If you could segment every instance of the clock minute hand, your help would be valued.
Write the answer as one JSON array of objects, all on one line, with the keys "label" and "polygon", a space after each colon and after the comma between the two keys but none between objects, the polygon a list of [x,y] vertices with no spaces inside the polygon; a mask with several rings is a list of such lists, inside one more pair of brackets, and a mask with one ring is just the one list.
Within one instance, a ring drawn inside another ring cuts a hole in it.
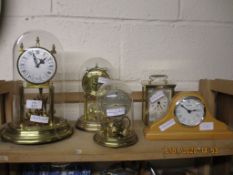
[{"label": "clock minute hand", "polygon": [[32,53],[34,62],[36,67],[38,67],[37,59],[34,53]]},{"label": "clock minute hand", "polygon": [[182,104],[181,103],[181,107],[185,109],[188,113],[191,113],[193,111],[188,109]]}]

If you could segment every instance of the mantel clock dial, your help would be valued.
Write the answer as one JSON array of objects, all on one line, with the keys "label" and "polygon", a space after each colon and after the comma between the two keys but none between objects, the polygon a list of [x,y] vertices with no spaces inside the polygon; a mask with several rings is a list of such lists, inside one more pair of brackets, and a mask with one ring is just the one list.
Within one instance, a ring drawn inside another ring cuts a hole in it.
[{"label": "mantel clock dial", "polygon": [[190,96],[179,100],[176,104],[176,106],[174,111],[174,115],[175,115],[178,122],[187,126],[196,126],[200,124],[204,119],[205,115],[205,107],[203,103],[202,103],[200,99],[194,96]]}]

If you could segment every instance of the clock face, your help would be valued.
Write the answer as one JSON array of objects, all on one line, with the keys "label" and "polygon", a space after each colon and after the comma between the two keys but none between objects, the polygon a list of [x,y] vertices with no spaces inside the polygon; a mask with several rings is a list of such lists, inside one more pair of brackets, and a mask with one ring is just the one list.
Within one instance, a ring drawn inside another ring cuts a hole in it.
[{"label": "clock face", "polygon": [[166,114],[170,101],[171,96],[171,92],[172,91],[168,90],[149,89],[148,92],[148,97],[149,97],[147,102],[148,108],[148,121],[151,122],[152,122],[161,118]]},{"label": "clock face", "polygon": [[84,91],[88,94],[94,96],[96,96],[97,92],[101,85],[106,83],[108,82],[110,77],[107,72],[106,70],[96,67],[93,68],[88,70],[83,77],[82,82],[82,86]]},{"label": "clock face", "polygon": [[17,63],[17,65],[18,71],[22,78],[29,82],[33,84],[40,84],[44,83],[48,81],[54,76],[56,72],[57,64],[54,56],[47,50],[43,48],[35,47],[33,48],[29,48],[22,53],[19,57]]},{"label": "clock face", "polygon": [[205,113],[205,108],[202,102],[196,97],[194,97],[190,96],[192,97],[187,97],[177,102],[175,109],[175,115],[177,119],[180,123],[185,125],[188,126],[196,126],[200,124],[203,121]]}]

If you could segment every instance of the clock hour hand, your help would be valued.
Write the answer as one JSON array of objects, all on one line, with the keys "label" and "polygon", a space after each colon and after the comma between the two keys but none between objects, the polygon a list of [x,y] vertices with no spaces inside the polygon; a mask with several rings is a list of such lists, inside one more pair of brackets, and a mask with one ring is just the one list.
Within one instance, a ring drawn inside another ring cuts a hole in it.
[{"label": "clock hour hand", "polygon": [[42,59],[39,59],[39,64],[38,62],[37,66],[38,68],[40,64],[45,64],[45,62],[46,58]]}]

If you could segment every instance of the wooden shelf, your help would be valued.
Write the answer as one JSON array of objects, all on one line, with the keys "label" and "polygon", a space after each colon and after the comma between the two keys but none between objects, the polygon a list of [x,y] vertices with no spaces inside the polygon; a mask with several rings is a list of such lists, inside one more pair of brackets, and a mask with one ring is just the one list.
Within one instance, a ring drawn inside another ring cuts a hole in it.
[{"label": "wooden shelf", "polygon": [[[109,148],[98,145],[93,141],[93,133],[89,133],[78,130],[75,129],[74,134],[69,138],[55,143],[40,145],[18,145],[1,141],[0,146],[0,163],[19,163],[42,162],[89,162],[112,161],[146,160],[168,159],[191,158],[212,156],[229,155],[233,155],[233,140],[203,140],[181,141],[149,141],[144,139],[143,132],[143,125],[141,121],[135,121],[135,129],[137,133],[139,138],[139,142],[132,146],[124,148],[116,149]],[[203,152],[193,153],[187,150],[191,150],[194,149],[208,149],[208,152]],[[216,152],[212,152],[209,150],[213,148],[218,150]],[[179,150],[184,149],[183,152]]]}]

